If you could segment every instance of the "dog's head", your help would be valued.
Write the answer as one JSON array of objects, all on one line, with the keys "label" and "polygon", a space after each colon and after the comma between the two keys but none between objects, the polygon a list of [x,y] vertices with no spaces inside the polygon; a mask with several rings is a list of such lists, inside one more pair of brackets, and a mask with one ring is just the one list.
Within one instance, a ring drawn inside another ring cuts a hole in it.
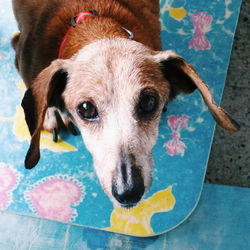
[{"label": "dog's head", "polygon": [[86,146],[92,155],[95,169],[103,189],[113,202],[124,207],[131,207],[138,203],[151,184],[152,149],[157,140],[159,119],[164,105],[180,93],[192,93],[197,87],[215,119],[224,128],[234,131],[238,129],[236,123],[219,107],[215,103],[208,88],[190,65],[185,62],[182,58],[171,51],[156,52],[135,41],[119,38],[98,40],[86,46],[70,59],[64,60],[58,59],[52,62],[50,66],[43,70],[34,81],[31,88],[26,92],[23,102],[26,118],[32,137],[30,147],[26,157],[26,167],[31,168],[35,166],[40,158],[39,147],[40,134],[47,108],[51,106],[55,106],[68,114],[74,123],[78,126]]}]

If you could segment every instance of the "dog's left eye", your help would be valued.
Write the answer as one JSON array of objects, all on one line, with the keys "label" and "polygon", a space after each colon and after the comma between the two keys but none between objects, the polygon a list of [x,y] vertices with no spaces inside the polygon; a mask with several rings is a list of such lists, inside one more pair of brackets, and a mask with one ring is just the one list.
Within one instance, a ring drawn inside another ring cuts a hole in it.
[{"label": "dog's left eye", "polygon": [[139,98],[139,102],[137,107],[137,111],[139,116],[139,118],[147,118],[154,114],[158,107],[159,101],[159,97],[155,92],[147,91],[149,90],[146,90],[142,91]]},{"label": "dog's left eye", "polygon": [[89,121],[96,121],[99,117],[98,112],[95,106],[89,101],[84,101],[86,102],[83,102],[77,106],[77,112],[81,119]]}]

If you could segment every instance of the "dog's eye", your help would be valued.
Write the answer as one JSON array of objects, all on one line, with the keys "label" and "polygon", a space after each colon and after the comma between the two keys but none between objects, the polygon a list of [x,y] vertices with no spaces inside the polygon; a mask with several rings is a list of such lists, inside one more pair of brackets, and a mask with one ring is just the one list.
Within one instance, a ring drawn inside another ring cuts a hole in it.
[{"label": "dog's eye", "polygon": [[99,118],[98,113],[96,108],[91,102],[87,101],[85,101],[78,105],[77,110],[77,112],[81,119],[89,121],[95,121]]},{"label": "dog's eye", "polygon": [[157,109],[159,102],[159,96],[154,92],[149,91],[147,90],[143,90],[140,95],[139,100],[137,111],[139,116],[139,118],[147,118],[152,115],[154,114],[154,113]]}]

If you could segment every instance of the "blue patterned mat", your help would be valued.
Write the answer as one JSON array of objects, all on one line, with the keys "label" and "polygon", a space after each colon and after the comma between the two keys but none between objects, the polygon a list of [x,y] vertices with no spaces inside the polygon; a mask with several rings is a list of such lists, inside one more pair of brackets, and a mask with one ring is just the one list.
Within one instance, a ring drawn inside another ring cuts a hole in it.
[{"label": "blue patterned mat", "polygon": [[[67,222],[133,235],[145,236],[158,234],[169,230],[177,226],[189,216],[195,208],[198,202],[202,188],[214,130],[215,123],[197,91],[191,95],[182,95],[169,105],[168,112],[163,114],[160,124],[159,138],[154,149],[154,161],[153,184],[145,199],[138,207],[129,210],[115,209],[101,188],[92,166],[92,159],[84,146],[80,137],[72,137],[66,134],[62,135],[59,143],[52,143],[51,135],[44,132],[41,139],[42,157],[37,167],[32,170],[25,170],[23,163],[28,147],[30,138],[24,119],[20,103],[25,90],[24,86],[14,67],[14,52],[10,47],[10,39],[17,28],[11,9],[11,0],[2,0],[0,4],[0,25],[0,94],[1,98],[0,109],[0,181],[0,210],[7,210],[19,213]],[[240,0],[225,0],[211,1],[208,6],[207,1],[161,0],[161,13],[163,49],[171,49],[182,56],[193,65],[210,88],[216,101],[220,101],[224,86],[233,39],[241,2]]]}]

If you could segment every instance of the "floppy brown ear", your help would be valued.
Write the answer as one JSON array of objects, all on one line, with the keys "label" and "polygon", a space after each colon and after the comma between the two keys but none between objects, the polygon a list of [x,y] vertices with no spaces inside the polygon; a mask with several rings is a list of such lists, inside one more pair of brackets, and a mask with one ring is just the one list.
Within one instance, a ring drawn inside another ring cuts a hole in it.
[{"label": "floppy brown ear", "polygon": [[64,70],[62,65],[63,61],[58,59],[54,61],[38,75],[32,83],[31,87],[26,92],[22,101],[22,106],[24,110],[26,123],[27,123],[31,136],[31,141],[30,146],[25,159],[25,167],[29,169],[33,168],[38,162],[40,158],[40,136],[47,108],[50,106],[54,105],[55,94],[61,94],[65,87],[67,79],[67,72]]},{"label": "floppy brown ear", "polygon": [[171,51],[165,51],[157,53],[154,57],[156,61],[160,63],[160,67],[163,74],[170,84],[171,89],[170,92],[170,98],[174,98],[177,94],[182,93],[192,93],[197,87],[201,94],[204,101],[205,102],[214,118],[220,126],[227,130],[232,131],[239,131],[240,127],[223,109],[216,104],[213,98],[209,88],[202,80],[192,66],[188,64],[185,60],[178,55]]}]

